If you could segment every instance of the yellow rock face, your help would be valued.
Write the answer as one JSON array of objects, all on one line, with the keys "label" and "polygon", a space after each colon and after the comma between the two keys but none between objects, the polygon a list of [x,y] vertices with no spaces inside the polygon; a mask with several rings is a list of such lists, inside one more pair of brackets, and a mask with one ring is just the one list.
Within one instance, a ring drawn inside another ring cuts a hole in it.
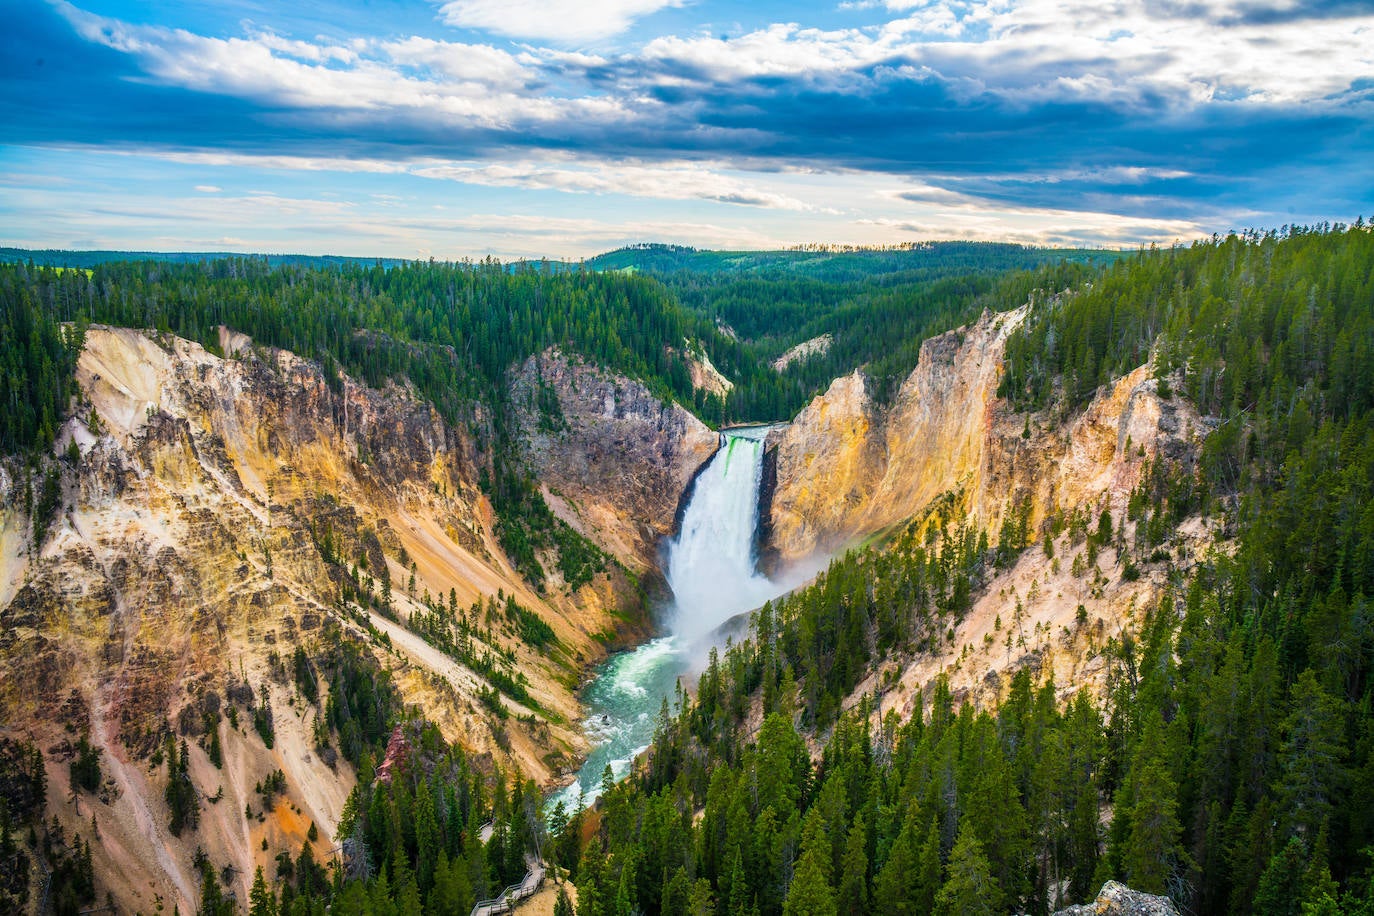
[{"label": "yellow rock face", "polygon": [[880,410],[868,395],[861,372],[837,380],[788,426],[769,437],[778,475],[771,502],[772,546],[783,561],[795,561],[819,551],[834,551],[920,514],[939,496],[951,494],[967,520],[995,535],[1005,515],[1020,505],[1028,507],[1033,529],[1051,509],[1076,507],[1106,499],[1123,504],[1149,456],[1189,441],[1198,428],[1196,414],[1179,399],[1162,403],[1147,367],[1141,367],[1099,393],[1083,412],[1061,423],[1046,415],[1015,414],[997,395],[1006,338],[1025,318],[1027,306],[1010,312],[984,315],[978,323],[928,340],[921,348],[918,366],[901,385],[891,404]]},{"label": "yellow rock face", "polygon": [[[924,518],[938,499],[948,518],[985,530],[995,545],[1003,520],[1018,509],[1026,513],[1035,547],[1025,551],[1011,568],[998,572],[933,651],[883,662],[853,695],[883,693],[882,708],[909,714],[937,676],[947,676],[957,695],[981,702],[995,702],[1015,669],[1030,666],[1039,678],[1052,675],[1062,693],[1100,686],[1105,667],[1099,651],[1107,640],[1139,625],[1138,615],[1157,601],[1165,585],[1163,572],[1154,568],[1127,582],[1115,547],[1103,547],[1095,569],[1086,562],[1084,545],[1061,537],[1052,561],[1043,550],[1042,523],[1049,512],[1080,512],[1092,520],[1105,508],[1133,536],[1135,522],[1126,522],[1126,505],[1148,462],[1160,453],[1175,459],[1193,456],[1204,428],[1193,407],[1178,396],[1162,401],[1148,367],[1141,367],[1101,390],[1083,411],[1068,417],[1015,413],[997,395],[1006,338],[1027,315],[1024,307],[926,341],[917,366],[884,410],[872,404],[860,373],[838,380],[770,441],[778,476],[770,508],[772,547],[782,562],[799,562],[816,552],[833,552],[914,518]],[[1199,519],[1189,519],[1174,534],[1174,562],[1185,565],[1214,541]]]},{"label": "yellow rock face", "polygon": [[[318,712],[293,696],[290,680],[275,677],[273,661],[307,645],[330,618],[392,670],[407,702],[420,705],[448,739],[544,782],[556,776],[583,746],[572,664],[605,651],[593,635],[610,629],[630,587],[620,572],[605,573],[575,594],[537,594],[509,567],[494,538],[491,509],[478,487],[478,452],[466,432],[446,425],[432,408],[398,387],[379,392],[346,380],[331,389],[317,366],[285,352],[255,349],[243,335],[221,334],[225,360],[188,341],[138,331],[92,327],[76,373],[84,400],[61,432],[59,450],[76,440],[82,460],[63,469],[63,504],[43,544],[36,546],[9,470],[0,485],[0,727],[35,738],[45,751],[82,732],[100,747],[112,788],[107,801],[71,800],[65,758],[49,756],[51,808],[71,833],[89,834],[95,816],[103,842],[92,845],[101,892],[111,890],[121,911],[153,912],[160,896],[167,910],[195,911],[199,884],[190,856],[200,844],[218,866],[234,864],[243,901],[257,864],[268,864],[279,850],[299,851],[303,823],[319,825],[323,858],[354,777],[344,762],[332,769],[318,758],[310,732]],[[526,710],[513,703],[500,742],[475,696],[486,682],[397,623],[372,613],[370,623],[391,642],[380,643],[338,606],[340,589],[318,546],[326,531],[345,566],[356,563],[375,579],[389,571],[396,614],[401,620],[420,609],[424,593],[468,605],[499,590],[512,595],[550,623],[567,653],[558,663],[500,632],[496,644],[513,650],[534,698],[552,715],[520,720]],[[271,691],[278,742],[268,751],[250,727],[238,732],[221,723],[226,768],[216,769],[192,739],[192,776],[203,797],[223,788],[222,802],[203,805],[200,831],[173,838],[166,832],[165,769],[151,770],[144,755],[194,699],[240,678]],[[253,784],[277,768],[286,774],[288,809],[245,827],[244,805],[260,803]]]},{"label": "yellow rock face", "polygon": [[885,457],[883,440],[875,433],[882,424],[859,371],[834,381],[825,394],[812,401],[787,428],[769,435],[768,446],[774,453],[777,481],[771,500],[772,545],[784,560],[797,560],[819,550],[830,550],[859,532],[862,518],[871,505],[875,488],[881,483]]},{"label": "yellow rock face", "polygon": [[773,545],[783,560],[796,560],[817,551],[832,551],[910,517],[941,493],[977,483],[981,475],[1006,336],[1024,319],[1024,310],[986,317],[974,326],[931,339],[922,346],[918,366],[903,383],[890,406],[881,411],[874,405],[859,372],[837,381],[770,442],[776,449],[777,485],[771,505]]}]

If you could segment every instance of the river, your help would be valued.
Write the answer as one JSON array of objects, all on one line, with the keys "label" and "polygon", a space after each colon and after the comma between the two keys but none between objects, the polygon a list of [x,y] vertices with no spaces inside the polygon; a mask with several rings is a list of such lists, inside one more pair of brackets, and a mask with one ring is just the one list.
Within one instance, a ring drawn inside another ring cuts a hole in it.
[{"label": "river", "polygon": [[719,626],[739,614],[751,610],[792,587],[761,575],[756,566],[759,497],[763,460],[763,441],[769,427],[745,427],[725,431],[723,444],[695,480],[677,536],[667,545],[665,574],[675,600],[664,616],[667,634],[628,652],[615,655],[599,667],[583,698],[589,714],[583,726],[594,746],[574,783],[549,797],[546,811],[562,802],[569,813],[599,796],[604,769],[609,764],[616,779],[625,777],[635,756],[650,744],[664,698],[672,699],[678,679],[695,675],[702,668]]}]

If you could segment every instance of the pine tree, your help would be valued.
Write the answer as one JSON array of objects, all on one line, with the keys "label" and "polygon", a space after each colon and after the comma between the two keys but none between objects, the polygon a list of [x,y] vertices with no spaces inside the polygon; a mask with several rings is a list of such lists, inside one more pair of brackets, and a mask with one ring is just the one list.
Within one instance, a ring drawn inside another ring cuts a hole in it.
[{"label": "pine tree", "polygon": [[847,836],[844,854],[841,861],[841,876],[837,897],[840,912],[849,916],[866,916],[870,907],[868,880],[867,833],[863,819],[856,815]]},{"label": "pine tree", "polygon": [[813,811],[806,819],[803,835],[801,856],[787,894],[784,910],[785,916],[837,916],[836,900],[830,886],[828,877],[831,852],[829,840],[825,837],[823,820],[818,811]]},{"label": "pine tree", "polygon": [[1284,848],[1271,859],[1261,878],[1254,900],[1254,912],[1263,913],[1267,916],[1302,916],[1304,892],[1304,876],[1308,866],[1306,849],[1298,838],[1294,836]]},{"label": "pine tree", "polygon": [[931,817],[924,840],[921,846],[915,872],[915,890],[913,900],[916,913],[929,913],[934,911],[937,896],[942,886],[941,838],[937,818]]},{"label": "pine tree", "polygon": [[961,825],[946,870],[946,881],[938,893],[934,912],[939,916],[994,916],[1002,911],[1002,893],[992,877],[990,865],[980,843],[969,827]]},{"label": "pine tree", "polygon": [[255,872],[254,880],[250,891],[249,904],[249,916],[277,916],[277,901],[274,893],[266,884],[262,867],[258,866]]},{"label": "pine tree", "polygon": [[1322,689],[1314,671],[1308,669],[1299,676],[1292,689],[1292,710],[1286,722],[1286,737],[1279,760],[1280,776],[1278,794],[1286,823],[1297,834],[1314,840],[1329,818],[1345,779],[1345,772],[1341,761],[1343,741],[1341,704]]},{"label": "pine tree", "polygon": [[431,913],[460,913],[469,911],[475,901],[466,872],[463,862],[450,863],[447,851],[440,849],[434,871],[433,887],[428,898],[428,908]]},{"label": "pine tree", "polygon": [[[917,902],[921,872],[918,867],[918,856],[913,843],[912,829],[909,823],[899,833],[893,843],[887,859],[874,881],[873,907],[876,912],[901,916],[929,912],[918,907]],[[937,846],[935,886],[938,890],[940,865]]]}]

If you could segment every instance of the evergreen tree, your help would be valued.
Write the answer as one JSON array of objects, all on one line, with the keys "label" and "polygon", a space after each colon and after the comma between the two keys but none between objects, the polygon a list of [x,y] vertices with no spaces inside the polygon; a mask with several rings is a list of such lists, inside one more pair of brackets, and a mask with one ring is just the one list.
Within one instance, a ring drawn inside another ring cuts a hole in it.
[{"label": "evergreen tree", "polygon": [[992,916],[1002,911],[1002,893],[996,884],[982,846],[970,828],[965,826],[960,829],[946,868],[946,879],[936,898],[935,913],[939,916]]},{"label": "evergreen tree", "polygon": [[254,880],[250,891],[249,902],[249,916],[277,916],[277,901],[274,891],[267,886],[262,867],[258,866],[255,871]]},{"label": "evergreen tree", "polygon": [[865,825],[860,817],[856,815],[849,830],[840,869],[840,882],[837,892],[838,910],[846,916],[866,916],[870,909],[868,873],[869,869],[867,853],[868,839]]},{"label": "evergreen tree", "polygon": [[824,824],[818,812],[814,812],[805,819],[801,853],[792,881],[788,889],[784,912],[788,916],[834,916],[837,912],[836,900],[829,883],[830,844],[824,833]]}]

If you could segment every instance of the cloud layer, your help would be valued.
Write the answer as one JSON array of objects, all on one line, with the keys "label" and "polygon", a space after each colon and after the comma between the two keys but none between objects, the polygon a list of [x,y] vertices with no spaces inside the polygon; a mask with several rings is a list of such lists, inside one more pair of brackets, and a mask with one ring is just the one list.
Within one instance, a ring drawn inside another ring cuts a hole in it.
[{"label": "cloud layer", "polygon": [[[209,167],[391,174],[516,193],[653,200],[782,212],[826,232],[1017,237],[1023,216],[1038,213],[1073,238],[1136,242],[1172,229],[1182,238],[1238,224],[1355,216],[1374,194],[1374,14],[1365,3],[1234,0],[1188,4],[1119,0],[887,0],[795,15],[800,21],[640,35],[662,13],[720,15],[720,6],[687,7],[677,0],[595,0],[589,3],[454,0],[435,7],[432,34],[397,34],[363,26],[330,36],[301,35],[270,23],[236,21],[217,33],[98,14],[67,2],[4,1],[12,28],[0,37],[0,116],[8,126],[0,157],[35,148],[135,153]],[[197,185],[225,184],[210,170]]]}]

